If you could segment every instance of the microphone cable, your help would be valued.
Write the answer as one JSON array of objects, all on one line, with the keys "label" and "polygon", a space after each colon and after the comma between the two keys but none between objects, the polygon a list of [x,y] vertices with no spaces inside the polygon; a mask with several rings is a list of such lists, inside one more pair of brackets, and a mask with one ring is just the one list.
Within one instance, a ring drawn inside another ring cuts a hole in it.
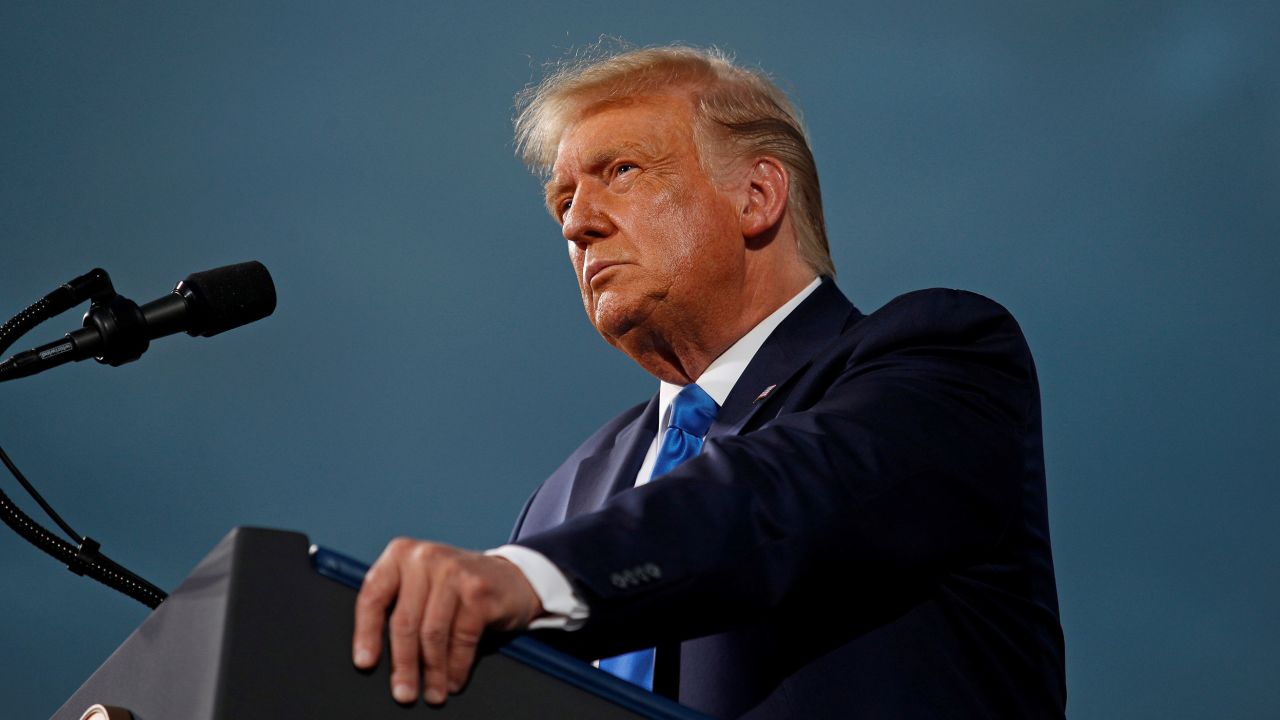
[{"label": "microphone cable", "polygon": [[[45,512],[72,541],[63,540],[31,518],[0,490],[0,518],[23,538],[79,575],[86,575],[154,609],[168,596],[164,591],[118,564],[100,552],[100,545],[90,537],[78,534],[53,509],[35,489],[1,447],[0,460]],[[91,297],[95,298],[115,293],[104,270],[95,269],[54,290],[22,311],[0,327],[0,355],[30,329]]]},{"label": "microphone cable", "polygon": [[[0,356],[15,342],[27,332],[45,320],[63,312],[71,306],[63,307],[71,298],[67,298],[64,288],[73,283],[68,283],[26,308],[0,328]],[[4,450],[0,447],[0,460],[26,491],[40,506],[47,515],[76,543],[82,542],[83,538],[61,518],[35,489],[16,466]]]}]

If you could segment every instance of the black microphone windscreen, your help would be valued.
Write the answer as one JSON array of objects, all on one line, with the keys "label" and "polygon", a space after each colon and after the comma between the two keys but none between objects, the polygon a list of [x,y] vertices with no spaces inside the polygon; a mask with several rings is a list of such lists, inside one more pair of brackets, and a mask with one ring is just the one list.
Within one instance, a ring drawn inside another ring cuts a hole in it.
[{"label": "black microphone windscreen", "polygon": [[271,277],[263,263],[252,261],[217,268],[191,274],[174,290],[188,298],[189,310],[199,319],[188,330],[189,334],[209,337],[271,315],[276,307],[276,291]]}]

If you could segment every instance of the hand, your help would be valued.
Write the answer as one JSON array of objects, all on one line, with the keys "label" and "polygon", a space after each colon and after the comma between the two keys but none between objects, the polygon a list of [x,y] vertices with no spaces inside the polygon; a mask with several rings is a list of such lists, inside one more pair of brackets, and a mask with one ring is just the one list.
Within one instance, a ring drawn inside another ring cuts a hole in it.
[{"label": "hand", "polygon": [[435,706],[444,702],[448,693],[457,693],[466,681],[484,629],[512,630],[524,628],[543,612],[541,602],[521,571],[507,560],[429,542],[401,538],[391,541],[367,574],[356,601],[352,662],[361,669],[374,668],[381,653],[381,638],[388,609],[395,605],[389,620],[392,694],[398,703],[412,704],[418,696],[420,676],[425,684],[424,700]]}]

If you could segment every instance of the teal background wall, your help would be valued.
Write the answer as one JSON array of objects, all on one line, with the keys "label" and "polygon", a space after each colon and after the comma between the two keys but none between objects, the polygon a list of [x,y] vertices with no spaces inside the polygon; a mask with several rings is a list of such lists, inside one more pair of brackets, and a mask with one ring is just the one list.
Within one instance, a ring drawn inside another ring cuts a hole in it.
[{"label": "teal background wall", "polygon": [[[1043,388],[1052,526],[1068,655],[1069,713],[1076,718],[1280,717],[1280,607],[1278,347],[1275,292],[1280,275],[1280,7],[1273,3],[793,3],[615,3],[10,2],[0,5],[0,314],[7,317],[58,284],[97,265],[109,269],[119,291],[141,302],[159,296],[190,271],[256,258],[272,269],[281,300],[273,318],[216,338],[160,340],[141,361],[115,370],[89,362],[0,387],[0,441],[69,521],[148,579],[170,589],[235,524],[303,529],[315,540],[371,560],[393,535],[425,536],[479,549],[501,542],[526,495],[599,423],[653,391],[654,382],[595,335],[583,316],[561,238],[541,208],[539,185],[515,160],[510,138],[511,97],[549,59],[611,33],[638,43],[718,44],[771,71],[804,109],[818,157],[840,285],[864,311],[921,286],[964,287],[999,299],[1020,319],[1037,357]],[[8,532],[0,533],[0,715],[22,719],[48,716],[145,616],[144,607],[67,572]],[[28,336],[19,348],[51,340],[80,322],[75,311]]]}]

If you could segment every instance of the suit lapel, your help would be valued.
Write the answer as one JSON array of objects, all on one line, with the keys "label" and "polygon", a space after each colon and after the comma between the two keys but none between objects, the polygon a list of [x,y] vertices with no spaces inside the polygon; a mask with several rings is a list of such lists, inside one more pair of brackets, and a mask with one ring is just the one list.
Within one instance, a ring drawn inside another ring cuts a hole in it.
[{"label": "suit lapel", "polygon": [[572,484],[566,508],[566,518],[593,511],[601,507],[609,497],[634,485],[635,478],[656,432],[658,400],[656,394],[638,417],[618,433],[613,444],[586,458],[579,465]]},{"label": "suit lapel", "polygon": [[[862,316],[829,279],[825,281],[775,329],[749,364],[727,398],[708,434],[708,438],[737,434],[757,412],[773,398],[784,394],[791,380],[824,348],[836,339],[849,321]],[[609,497],[633,486],[636,475],[656,432],[657,420],[657,398],[656,394],[641,413],[615,436],[615,441],[582,461],[578,466],[566,505],[566,519],[599,509]]]},{"label": "suit lapel", "polygon": [[720,436],[738,434],[751,418],[773,398],[782,395],[790,382],[818,353],[838,337],[850,319],[861,318],[860,314],[828,278],[821,283],[771,334],[749,364],[728,396],[708,434],[708,439]]}]

